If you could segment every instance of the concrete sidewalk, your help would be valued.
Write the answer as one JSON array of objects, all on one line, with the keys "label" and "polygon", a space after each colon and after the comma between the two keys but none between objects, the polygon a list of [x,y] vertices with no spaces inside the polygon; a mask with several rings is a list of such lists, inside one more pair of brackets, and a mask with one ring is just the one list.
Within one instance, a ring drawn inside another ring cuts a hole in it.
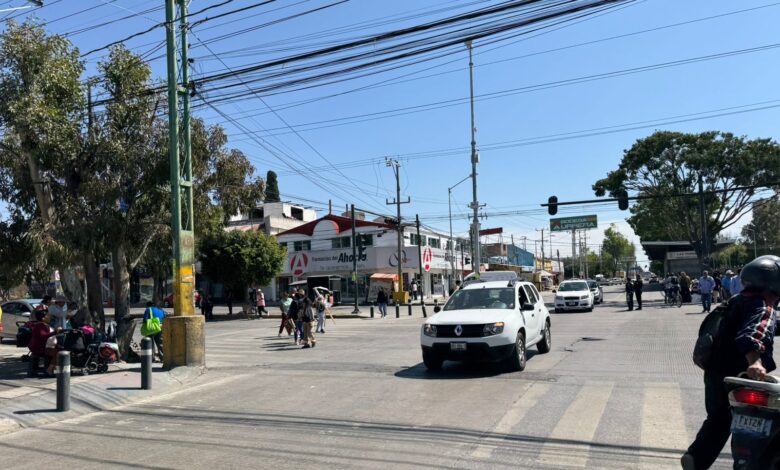
[{"label": "concrete sidewalk", "polygon": [[168,372],[161,369],[161,364],[155,363],[151,390],[141,390],[140,364],[119,363],[110,365],[108,373],[83,376],[75,373],[71,377],[71,409],[67,412],[56,412],[56,378],[27,378],[27,363],[20,360],[25,349],[3,344],[0,348],[0,435],[22,429],[74,418],[165,395],[206,382],[210,379],[205,374],[205,369],[184,367]]}]

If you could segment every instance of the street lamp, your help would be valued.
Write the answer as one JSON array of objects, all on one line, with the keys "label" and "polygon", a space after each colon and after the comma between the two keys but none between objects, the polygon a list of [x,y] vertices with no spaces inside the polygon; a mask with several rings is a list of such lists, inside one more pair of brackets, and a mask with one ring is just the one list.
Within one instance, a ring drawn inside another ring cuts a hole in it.
[{"label": "street lamp", "polygon": [[752,233],[753,242],[754,248],[754,258],[757,258],[757,237],[756,230],[747,227],[743,227],[744,230]]},{"label": "street lamp", "polygon": [[[453,238],[452,215],[451,205],[452,199],[451,194],[453,189],[462,183],[468,180],[473,175],[469,175],[464,178],[452,186],[448,188],[448,195],[449,217],[449,223],[450,235],[449,239],[450,247],[450,258],[452,270],[454,275],[455,269],[454,251]],[[462,272],[461,275],[462,278]]]}]

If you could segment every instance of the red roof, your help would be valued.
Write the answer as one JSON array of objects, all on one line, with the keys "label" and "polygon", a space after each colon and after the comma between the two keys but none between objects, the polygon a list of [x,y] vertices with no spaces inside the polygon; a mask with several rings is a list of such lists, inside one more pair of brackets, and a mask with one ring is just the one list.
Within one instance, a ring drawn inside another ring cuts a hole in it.
[{"label": "red roof", "polygon": [[[337,234],[346,231],[351,231],[352,227],[352,219],[347,217],[330,214],[321,218],[277,234],[277,237],[285,235],[300,234],[312,236],[315,228],[317,224],[324,220],[329,220],[336,223],[337,227]],[[395,230],[395,226],[387,224],[361,220],[355,220],[355,227],[377,227]]]}]

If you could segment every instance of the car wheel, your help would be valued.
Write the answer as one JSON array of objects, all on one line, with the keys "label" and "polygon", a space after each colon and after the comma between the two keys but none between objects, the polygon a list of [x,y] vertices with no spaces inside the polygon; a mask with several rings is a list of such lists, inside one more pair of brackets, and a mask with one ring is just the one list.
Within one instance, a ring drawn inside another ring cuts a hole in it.
[{"label": "car wheel", "polygon": [[433,352],[423,351],[423,362],[427,369],[433,371],[437,371],[442,369],[443,359],[434,353]]},{"label": "car wheel", "polygon": [[523,332],[518,332],[514,349],[508,360],[508,369],[511,371],[524,371],[526,364],[526,355],[525,336]]},{"label": "car wheel", "polygon": [[551,349],[551,336],[550,325],[549,321],[545,323],[545,327],[542,333],[542,338],[537,345],[538,352],[543,354],[548,353]]},{"label": "car wheel", "polygon": [[561,313],[561,309],[557,308],[555,308],[554,311],[556,313]]},{"label": "car wheel", "polygon": [[591,308],[586,309],[586,312],[591,312],[593,311],[593,307],[589,307]]}]

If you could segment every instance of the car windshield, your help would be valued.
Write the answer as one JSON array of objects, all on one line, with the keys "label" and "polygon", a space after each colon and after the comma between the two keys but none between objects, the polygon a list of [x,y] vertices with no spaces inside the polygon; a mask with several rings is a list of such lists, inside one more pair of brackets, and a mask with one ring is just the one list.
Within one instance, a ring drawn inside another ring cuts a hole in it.
[{"label": "car windshield", "polygon": [[588,284],[591,289],[597,289],[598,287],[598,285],[596,281],[588,281]]},{"label": "car windshield", "polygon": [[465,289],[459,290],[454,293],[444,307],[443,310],[487,309],[515,309],[515,292],[513,287],[501,287],[499,288],[487,288]]},{"label": "car windshield", "polygon": [[574,282],[562,283],[559,288],[559,291],[577,291],[588,290],[588,284],[583,281],[581,282]]}]

